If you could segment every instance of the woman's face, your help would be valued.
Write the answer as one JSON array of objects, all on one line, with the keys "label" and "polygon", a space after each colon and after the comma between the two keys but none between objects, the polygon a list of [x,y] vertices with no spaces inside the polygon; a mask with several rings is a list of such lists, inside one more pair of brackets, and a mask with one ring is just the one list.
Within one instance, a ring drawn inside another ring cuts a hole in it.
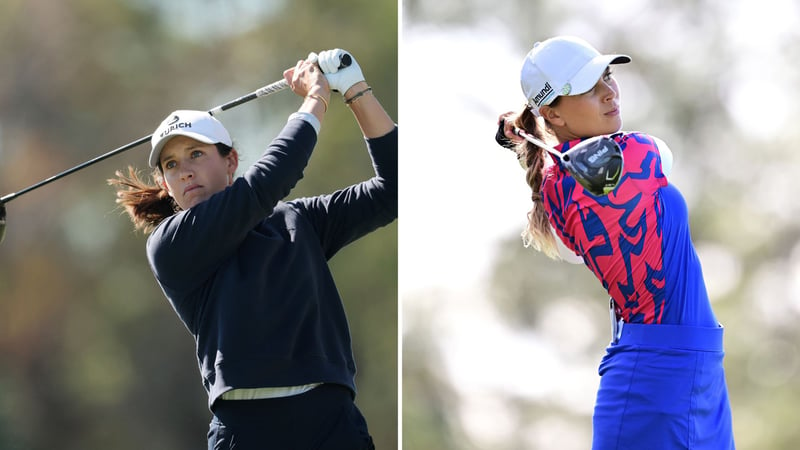
[{"label": "woman's face", "polygon": [[591,90],[579,95],[560,97],[558,104],[542,112],[554,131],[560,142],[582,138],[615,133],[622,129],[622,120],[620,111],[619,90],[618,84],[612,75],[610,68],[607,68],[603,75]]},{"label": "woman's face", "polygon": [[185,136],[176,136],[168,141],[162,150],[160,157],[164,185],[170,195],[182,209],[186,210],[208,199],[214,194],[223,190],[228,186],[238,165],[238,159],[234,149],[225,157],[221,156],[215,144],[206,144]]}]

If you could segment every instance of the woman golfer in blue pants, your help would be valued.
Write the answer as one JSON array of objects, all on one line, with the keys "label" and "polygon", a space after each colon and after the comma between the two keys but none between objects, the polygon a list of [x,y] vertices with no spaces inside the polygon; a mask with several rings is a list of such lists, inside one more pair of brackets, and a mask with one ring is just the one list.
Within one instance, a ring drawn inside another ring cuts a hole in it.
[{"label": "woman golfer in blue pants", "polygon": [[[556,37],[537,43],[524,60],[520,80],[527,104],[521,113],[501,114],[498,142],[515,151],[526,167],[526,178],[532,190],[533,205],[523,241],[553,258],[582,262],[593,272],[611,297],[613,338],[599,367],[601,378],[593,418],[593,450],[618,449],[734,449],[732,421],[723,366],[723,330],[711,308],[700,263],[691,240],[687,206],[679,190],[667,181],[673,158],[664,142],[643,133],[623,132],[619,88],[610,66],[631,61],[626,55],[603,55],[578,37]],[[621,146],[624,162],[620,184],[608,195],[598,197],[585,190],[565,169],[558,158],[513,134],[514,126],[552,144],[562,153],[587,138],[608,134]]]},{"label": "woman golfer in blue pants", "polygon": [[[213,416],[208,435],[208,449],[374,449],[365,420],[354,403],[356,369],[344,309],[327,262],[342,247],[397,218],[397,128],[371,91],[355,59],[348,68],[337,69],[344,51],[338,49],[320,53],[318,64],[305,60],[283,73],[291,88],[304,101],[260,158],[239,177],[234,176],[239,161],[226,127],[205,112],[181,110],[170,113],[153,134],[149,165],[154,168],[155,186],[144,181],[132,170],[127,177],[117,173],[118,198],[138,228],[148,231],[147,254],[153,273],[171,304],[196,341],[199,366]],[[312,153],[333,89],[342,93],[364,135],[375,172],[375,177],[327,195],[283,201],[298,181]]]}]

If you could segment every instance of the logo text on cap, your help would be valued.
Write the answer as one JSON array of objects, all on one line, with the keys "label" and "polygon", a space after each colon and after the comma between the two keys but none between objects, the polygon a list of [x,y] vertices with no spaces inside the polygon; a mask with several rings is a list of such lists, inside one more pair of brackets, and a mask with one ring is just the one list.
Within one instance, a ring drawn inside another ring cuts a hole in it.
[{"label": "logo text on cap", "polygon": [[176,123],[171,125],[159,135],[159,139],[167,135],[176,130],[184,128],[191,128],[193,123],[189,122],[182,122],[180,123]]},{"label": "logo text on cap", "polygon": [[536,105],[540,105],[543,100],[553,93],[553,89],[550,85],[549,82],[545,82],[544,87],[533,97],[533,101]]}]

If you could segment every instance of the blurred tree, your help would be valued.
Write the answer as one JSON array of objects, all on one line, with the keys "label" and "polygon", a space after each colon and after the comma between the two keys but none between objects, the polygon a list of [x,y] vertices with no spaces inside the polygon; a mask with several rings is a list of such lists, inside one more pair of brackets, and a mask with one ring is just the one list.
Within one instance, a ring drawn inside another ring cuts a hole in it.
[{"label": "blurred tree", "polygon": [[[461,449],[466,442],[458,437],[462,434],[461,427],[453,413],[458,407],[458,395],[448,383],[445,376],[445,368],[441,363],[442,355],[446,350],[441,348],[434,331],[436,327],[430,320],[437,305],[433,303],[418,311],[403,316],[405,322],[411,324],[409,329],[405,330],[403,344],[403,440],[404,448],[435,449]],[[407,302],[413,300],[406,297]]]}]

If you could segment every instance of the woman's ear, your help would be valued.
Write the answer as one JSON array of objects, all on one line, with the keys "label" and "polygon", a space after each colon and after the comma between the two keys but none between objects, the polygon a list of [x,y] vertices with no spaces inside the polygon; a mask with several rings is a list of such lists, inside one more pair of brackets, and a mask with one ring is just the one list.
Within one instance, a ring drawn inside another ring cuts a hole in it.
[{"label": "woman's ear", "polygon": [[238,167],[239,159],[238,152],[233,147],[226,157],[230,175],[233,176]]},{"label": "woman's ear", "polygon": [[170,197],[174,198],[174,197],[167,184],[164,178],[161,174],[157,174],[159,175],[156,175],[155,180],[156,184],[162,189],[167,192]]},{"label": "woman's ear", "polygon": [[540,113],[543,118],[549,123],[555,126],[564,126],[565,122],[562,116],[558,112],[557,110],[550,106],[546,105],[540,108]]}]

